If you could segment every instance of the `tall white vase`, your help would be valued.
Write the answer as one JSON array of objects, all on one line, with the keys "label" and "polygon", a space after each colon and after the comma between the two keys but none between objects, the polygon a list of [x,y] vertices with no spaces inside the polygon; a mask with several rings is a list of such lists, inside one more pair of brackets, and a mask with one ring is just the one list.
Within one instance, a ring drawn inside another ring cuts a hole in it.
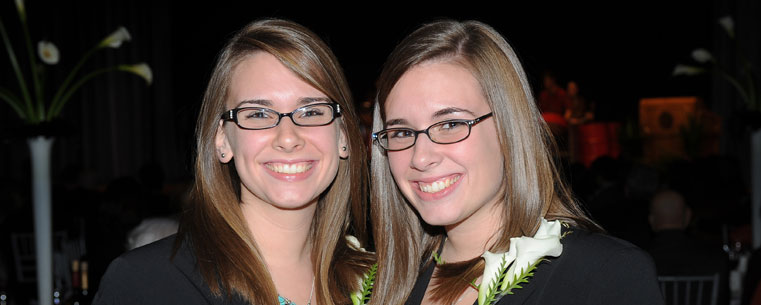
[{"label": "tall white vase", "polygon": [[53,304],[52,296],[53,290],[52,253],[52,223],[51,202],[50,155],[54,139],[43,136],[39,136],[27,139],[31,154],[34,221],[35,245],[37,262],[38,304],[44,305]]}]

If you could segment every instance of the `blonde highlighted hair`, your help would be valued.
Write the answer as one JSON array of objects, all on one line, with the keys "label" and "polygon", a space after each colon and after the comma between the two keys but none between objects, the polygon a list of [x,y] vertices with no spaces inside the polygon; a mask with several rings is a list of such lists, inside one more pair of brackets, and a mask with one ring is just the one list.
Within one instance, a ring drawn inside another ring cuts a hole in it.
[{"label": "blonde highlighted hair", "polygon": [[233,36],[220,53],[204,96],[196,129],[196,141],[195,180],[192,203],[183,214],[178,242],[189,242],[196,256],[199,268],[212,293],[231,297],[236,293],[252,304],[274,304],[278,295],[261,253],[242,216],[240,205],[240,182],[233,163],[223,164],[217,159],[214,139],[228,98],[229,87],[234,69],[241,62],[257,52],[266,52],[276,57],[282,64],[305,82],[322,92],[341,106],[342,116],[336,121],[346,134],[350,157],[339,162],[337,175],[334,181],[319,198],[309,237],[313,245],[311,255],[315,277],[315,300],[320,304],[344,304],[349,302],[348,293],[358,288],[357,280],[373,260],[368,254],[356,251],[347,246],[344,235],[351,231],[362,241],[366,239],[365,214],[367,179],[365,151],[348,86],[338,61],[325,43],[309,30],[293,22],[281,20],[261,20],[247,25]]},{"label": "blonde highlighted hair", "polygon": [[[593,230],[601,230],[580,208],[561,178],[554,161],[555,145],[548,128],[537,109],[527,77],[513,49],[496,30],[478,21],[440,21],[422,26],[404,39],[388,57],[378,81],[377,104],[374,121],[374,132],[384,128],[386,99],[396,83],[406,71],[419,64],[434,61],[456,63],[470,71],[480,85],[483,94],[492,111],[503,158],[504,174],[501,203],[504,222],[490,251],[508,251],[510,238],[523,235],[533,235],[540,223],[540,217],[562,220],[570,224]],[[373,304],[402,304],[410,293],[418,274],[409,270],[418,270],[430,262],[432,252],[440,246],[445,236],[442,230],[426,225],[400,192],[391,175],[386,154],[377,144],[372,147],[371,180],[371,209],[379,266],[378,276],[373,294]],[[479,257],[470,261],[439,266],[432,298],[446,304],[451,304],[483,270],[483,262]]]}]

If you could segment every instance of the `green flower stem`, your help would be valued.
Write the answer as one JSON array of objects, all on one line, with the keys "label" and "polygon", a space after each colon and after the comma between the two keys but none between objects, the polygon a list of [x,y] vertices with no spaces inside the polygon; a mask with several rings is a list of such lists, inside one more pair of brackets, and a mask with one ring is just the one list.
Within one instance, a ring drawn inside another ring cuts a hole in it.
[{"label": "green flower stem", "polygon": [[[80,60],[77,64],[71,71],[58,89],[51,101],[51,110],[60,107],[58,105],[65,102],[60,99],[68,87],[69,83],[73,80],[75,75],[76,75],[83,65],[97,50],[102,49],[97,46],[88,51]],[[57,113],[54,116],[51,111],[47,114],[46,120],[51,120]]]},{"label": "green flower stem", "polygon": [[436,251],[433,251],[432,254],[432,256],[437,266],[438,265],[442,265],[446,263],[444,261],[441,257]]},{"label": "green flower stem", "polygon": [[[755,74],[753,68],[752,62],[748,59],[742,51],[743,49],[740,39],[736,39],[736,36],[729,36],[734,44],[735,56],[743,65],[744,74],[746,74],[748,87],[747,92],[741,87],[739,82],[731,77],[722,75],[726,79],[740,92],[741,96],[748,105],[750,109],[753,109],[761,111],[761,100],[757,97],[756,92]],[[721,74],[727,74],[722,72]]]},{"label": "green flower stem", "polygon": [[754,74],[751,66],[748,66],[748,71],[747,69],[746,77],[748,86],[748,92],[750,104],[749,106],[753,109],[756,109],[758,106],[759,100],[756,94],[755,74]]},{"label": "green flower stem", "polygon": [[737,80],[733,77],[726,73],[722,70],[721,69],[717,69],[718,72],[720,76],[727,80],[737,90],[740,95],[740,96],[748,105],[752,105],[753,103],[749,98],[748,94],[745,91]]},{"label": "green flower stem", "polygon": [[96,76],[109,72],[118,70],[117,66],[111,66],[113,67],[104,68],[93,71],[83,77],[78,81],[63,95],[55,106],[54,108],[52,105],[48,117],[53,118],[59,114],[63,107],[72,95],[84,84]]},{"label": "green flower stem", "polygon": [[5,100],[16,112],[22,120],[26,120],[26,115],[23,110],[19,101],[19,98],[13,94],[10,90],[0,87],[0,99]]},{"label": "green flower stem", "polygon": [[3,42],[6,47],[6,50],[9,56],[11,64],[13,68],[22,93],[23,99],[26,106],[26,115],[24,116],[25,120],[35,123],[33,107],[31,103],[31,98],[25,82],[24,78],[17,61],[16,57],[3,23],[1,18],[0,20],[0,33],[2,36]]},{"label": "green flower stem", "polygon": [[363,281],[362,279],[360,290],[354,293],[352,293],[350,297],[353,305],[361,305],[366,304],[370,300],[374,284],[377,271],[378,264],[376,263],[371,266],[367,273],[363,274]]},{"label": "green flower stem", "polygon": [[26,20],[26,18],[22,18],[22,28],[27,48],[28,53],[29,65],[31,69],[31,75],[34,87],[34,90],[37,107],[36,112],[36,117],[38,121],[43,121],[45,117],[45,109],[43,99],[44,99],[42,90],[37,69],[38,67],[35,57],[34,49],[32,45],[31,38]]}]

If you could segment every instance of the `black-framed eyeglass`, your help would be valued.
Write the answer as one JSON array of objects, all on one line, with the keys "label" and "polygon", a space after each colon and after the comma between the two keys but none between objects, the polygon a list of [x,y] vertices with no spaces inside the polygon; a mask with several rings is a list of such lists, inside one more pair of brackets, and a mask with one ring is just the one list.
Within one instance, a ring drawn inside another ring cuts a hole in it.
[{"label": "black-framed eyeglass", "polygon": [[411,147],[415,144],[419,134],[426,134],[432,142],[439,144],[453,144],[464,140],[469,137],[472,126],[477,124],[493,115],[491,112],[480,117],[470,120],[458,119],[448,120],[436,123],[423,130],[416,130],[409,128],[390,128],[379,131],[372,134],[372,139],[385,150],[390,151],[398,151],[407,149]]},{"label": "black-framed eyeglass", "polygon": [[222,114],[221,119],[225,121],[234,121],[241,129],[254,130],[269,129],[277,126],[283,117],[289,117],[295,125],[307,127],[324,126],[333,122],[335,118],[341,116],[340,104],[333,102],[331,103],[320,103],[307,105],[299,108],[289,113],[280,113],[272,109],[261,107],[244,107],[231,109],[226,111]]}]

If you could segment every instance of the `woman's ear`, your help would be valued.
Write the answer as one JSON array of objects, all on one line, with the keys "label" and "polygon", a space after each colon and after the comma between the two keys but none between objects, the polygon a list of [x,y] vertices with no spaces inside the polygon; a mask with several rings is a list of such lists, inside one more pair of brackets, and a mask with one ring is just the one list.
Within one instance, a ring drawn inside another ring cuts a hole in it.
[{"label": "woman's ear", "polygon": [[218,160],[223,163],[229,163],[233,156],[233,153],[227,136],[224,130],[224,121],[220,119],[218,127],[216,132],[215,139],[216,152]]},{"label": "woman's ear", "polygon": [[339,128],[338,149],[339,153],[339,157],[342,159],[346,159],[349,157],[349,153],[348,140],[344,131],[343,128]]}]

